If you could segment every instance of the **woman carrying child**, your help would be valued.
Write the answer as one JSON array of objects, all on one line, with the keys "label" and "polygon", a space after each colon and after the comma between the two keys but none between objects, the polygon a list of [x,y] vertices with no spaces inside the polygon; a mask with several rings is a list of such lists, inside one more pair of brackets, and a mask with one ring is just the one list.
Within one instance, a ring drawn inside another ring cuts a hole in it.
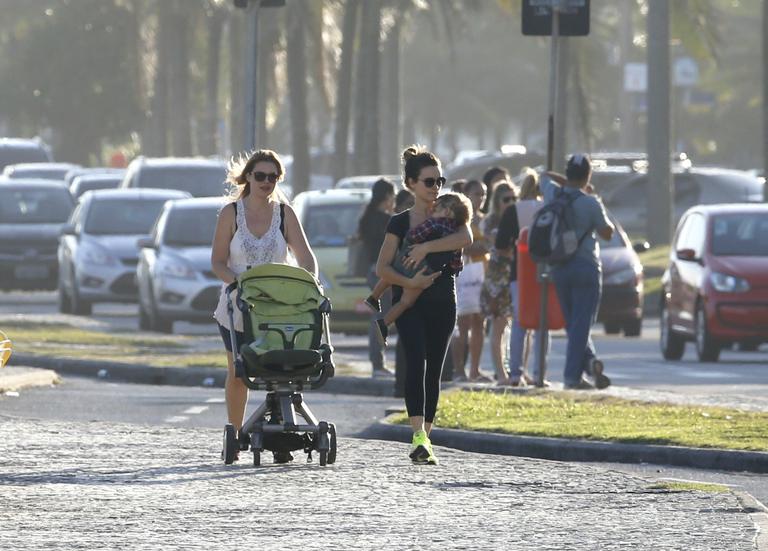
[{"label": "woman carrying child", "polygon": [[400,301],[405,288],[423,290],[411,307],[405,310],[396,321],[399,337],[405,349],[406,365],[405,401],[413,434],[410,458],[416,464],[437,464],[429,438],[438,404],[441,372],[447,348],[456,320],[455,274],[448,265],[454,252],[472,243],[471,233],[466,225],[446,237],[413,245],[404,261],[406,267],[418,266],[428,254],[433,254],[430,264],[446,265],[442,270],[427,274],[426,266],[410,278],[400,274],[392,266],[401,245],[410,229],[420,225],[429,218],[440,189],[445,183],[438,158],[424,148],[412,146],[404,150],[404,186],[414,194],[414,207],[390,218],[377,263],[377,275],[393,286],[393,305]]}]

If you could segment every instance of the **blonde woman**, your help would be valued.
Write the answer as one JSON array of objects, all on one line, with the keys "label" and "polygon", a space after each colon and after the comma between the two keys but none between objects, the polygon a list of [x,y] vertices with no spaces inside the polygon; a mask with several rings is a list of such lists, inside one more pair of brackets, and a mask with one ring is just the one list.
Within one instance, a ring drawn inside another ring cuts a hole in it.
[{"label": "blonde woman", "polygon": [[[490,347],[492,359],[495,368],[497,384],[506,386],[509,382],[502,358],[502,339],[510,318],[511,306],[509,289],[511,278],[511,271],[510,260],[505,254],[501,254],[492,246],[481,294],[481,306],[483,315],[491,320]],[[490,211],[483,221],[483,232],[490,244],[495,244],[495,240],[503,213],[509,208],[513,208],[516,200],[516,193],[513,185],[503,180],[496,185]]]},{"label": "blonde woman", "polygon": [[[284,175],[283,165],[276,152],[269,150],[257,150],[248,157],[242,157],[230,163],[227,180],[232,185],[231,201],[221,209],[214,235],[211,260],[213,271],[223,282],[220,298],[214,314],[226,349],[228,368],[225,384],[225,397],[229,422],[239,431],[243,423],[249,390],[235,374],[229,331],[235,330],[236,342],[241,343],[244,337],[241,313],[235,308],[235,328],[230,327],[226,306],[225,288],[249,267],[267,263],[295,263],[317,276],[317,263],[298,218],[277,185]],[[276,453],[275,462],[285,462],[292,460],[291,453]]]}]

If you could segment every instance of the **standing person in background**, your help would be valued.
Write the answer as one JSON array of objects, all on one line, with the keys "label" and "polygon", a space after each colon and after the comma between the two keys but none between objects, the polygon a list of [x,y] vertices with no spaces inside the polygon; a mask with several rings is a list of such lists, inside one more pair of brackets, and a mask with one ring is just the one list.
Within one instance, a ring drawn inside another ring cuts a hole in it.
[{"label": "standing person in background", "polygon": [[444,258],[439,264],[447,264],[443,270],[427,275],[423,269],[411,277],[402,276],[391,266],[409,230],[421,224],[429,217],[440,189],[445,183],[437,157],[422,147],[411,146],[403,152],[404,171],[403,184],[414,193],[415,207],[394,216],[390,220],[377,262],[377,275],[393,285],[393,303],[400,300],[404,287],[424,289],[412,307],[406,310],[396,321],[399,339],[403,344],[406,360],[405,402],[413,434],[409,457],[416,464],[438,464],[429,437],[438,405],[441,373],[448,343],[456,321],[456,297],[453,273],[448,266],[452,253],[472,243],[471,233],[467,226],[460,227],[457,232],[442,238],[414,245],[404,263],[411,267],[419,265],[429,253]]},{"label": "standing person in background", "polygon": [[[513,317],[509,348],[509,385],[514,386],[525,386],[538,380],[539,354],[540,338],[546,339],[545,348],[549,348],[549,331],[540,336],[539,331],[535,332],[533,368],[533,378],[525,374],[524,349],[529,331],[520,326],[519,297],[517,279],[517,256],[516,245],[521,229],[531,225],[534,215],[542,205],[537,173],[528,167],[522,170],[523,177],[521,183],[519,198],[514,207],[506,210],[501,219],[495,241],[495,247],[499,255],[507,258],[510,266],[510,277],[509,288]],[[544,380],[544,386],[548,388],[549,382]]]},{"label": "standing person in background", "polygon": [[483,233],[491,245],[490,256],[481,293],[481,308],[484,316],[491,319],[490,348],[498,385],[509,385],[507,372],[503,363],[502,342],[504,333],[509,321],[511,305],[509,288],[511,279],[509,258],[495,249],[495,241],[502,215],[509,208],[513,209],[516,198],[516,193],[514,188],[509,182],[503,181],[496,186],[490,212],[485,218],[483,224]]},{"label": "standing person in background", "polygon": [[[579,244],[575,254],[567,261],[553,267],[553,277],[558,297],[566,322],[566,331],[568,339],[564,377],[565,389],[579,390],[608,387],[611,379],[604,375],[604,363],[597,358],[590,334],[599,305],[602,280],[599,246],[595,233],[606,240],[610,240],[614,230],[599,199],[587,192],[591,176],[591,162],[585,154],[575,154],[569,158],[566,168],[566,177],[550,172],[544,173],[539,181],[545,202],[549,202],[564,193],[569,197],[572,217],[572,226]],[[594,386],[583,377],[584,372],[593,378]]]},{"label": "standing person in background", "polygon": [[493,166],[484,173],[482,180],[486,187],[487,193],[486,199],[481,209],[484,214],[489,212],[492,204],[492,202],[497,184],[503,181],[511,181],[509,172],[501,166]]},{"label": "standing person in background", "polygon": [[396,194],[395,201],[394,214],[398,214],[413,207],[414,203],[414,198],[413,193],[406,189],[402,189]]},{"label": "standing person in background", "polygon": [[458,179],[451,182],[450,187],[452,192],[459,193],[463,193],[463,187],[466,183],[466,180],[462,179]]},{"label": "standing person in background", "polygon": [[[374,183],[370,200],[359,220],[358,227],[358,234],[363,243],[362,251],[366,256],[366,264],[369,268],[366,275],[368,284],[372,290],[378,280],[375,274],[376,263],[379,251],[384,240],[386,228],[395,205],[395,185],[384,177]],[[372,376],[377,377],[391,377],[395,374],[386,367],[384,350],[376,334],[376,329],[372,322],[369,331],[369,356],[372,366]],[[381,301],[365,302],[373,311],[372,320],[376,319],[380,312],[388,310],[391,303],[391,292],[387,291]]]},{"label": "standing person in background", "polygon": [[[454,369],[454,381],[491,382],[489,378],[480,373],[479,368],[484,339],[484,318],[481,310],[480,299],[489,247],[481,228],[483,216],[480,210],[486,195],[485,185],[477,180],[471,180],[463,186],[463,192],[471,201],[474,209],[471,227],[473,243],[464,250],[464,267],[457,279],[457,288],[458,334],[452,342]],[[468,379],[464,370],[467,342],[469,346],[470,370]]]},{"label": "standing person in background", "polygon": [[[231,337],[231,331],[235,331],[236,343],[242,343],[244,336],[243,320],[239,309],[234,309],[234,327],[230,327],[226,303],[226,287],[235,281],[239,275],[250,267],[268,263],[293,263],[291,252],[297,264],[317,277],[317,262],[298,218],[277,185],[284,175],[284,168],[279,156],[272,150],[259,150],[248,156],[232,161],[228,168],[227,180],[232,186],[230,201],[220,210],[213,240],[211,257],[212,271],[224,282],[214,315],[227,353],[227,374],[225,382],[225,396],[228,420],[238,432],[241,428],[248,398],[248,389],[242,380],[235,375]],[[293,460],[291,452],[275,452],[275,462],[284,463]]]}]

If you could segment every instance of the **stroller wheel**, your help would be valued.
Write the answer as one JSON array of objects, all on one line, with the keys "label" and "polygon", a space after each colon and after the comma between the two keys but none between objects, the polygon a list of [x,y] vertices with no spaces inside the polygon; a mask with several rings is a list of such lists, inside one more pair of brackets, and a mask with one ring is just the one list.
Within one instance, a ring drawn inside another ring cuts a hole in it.
[{"label": "stroller wheel", "polygon": [[233,463],[239,450],[239,444],[233,424],[227,424],[225,427],[223,439],[223,446],[222,457],[226,465],[229,465]]},{"label": "stroller wheel", "polygon": [[319,462],[320,466],[326,466],[328,462],[328,451],[326,450],[323,450],[319,451]]},{"label": "stroller wheel", "polygon": [[329,427],[329,433],[330,447],[327,460],[328,464],[334,464],[336,460],[337,448],[337,442],[336,429],[334,424],[330,422]]},{"label": "stroller wheel", "polygon": [[256,467],[260,466],[261,462],[260,461],[260,455],[261,455],[259,451],[254,451],[253,454],[253,463],[255,467]]}]

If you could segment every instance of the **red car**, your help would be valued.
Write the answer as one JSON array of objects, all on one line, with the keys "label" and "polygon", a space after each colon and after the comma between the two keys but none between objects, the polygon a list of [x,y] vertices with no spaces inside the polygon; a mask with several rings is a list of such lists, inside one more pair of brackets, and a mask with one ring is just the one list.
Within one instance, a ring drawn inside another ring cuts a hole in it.
[{"label": "red car", "polygon": [[661,323],[660,342],[662,354],[668,360],[678,360],[683,356],[686,341],[694,340],[699,361],[717,361],[722,348],[738,343],[741,349],[754,350],[762,343],[768,341],[768,204],[723,204],[694,207],[685,212],[678,225],[670,252],[670,264],[662,279]]}]

